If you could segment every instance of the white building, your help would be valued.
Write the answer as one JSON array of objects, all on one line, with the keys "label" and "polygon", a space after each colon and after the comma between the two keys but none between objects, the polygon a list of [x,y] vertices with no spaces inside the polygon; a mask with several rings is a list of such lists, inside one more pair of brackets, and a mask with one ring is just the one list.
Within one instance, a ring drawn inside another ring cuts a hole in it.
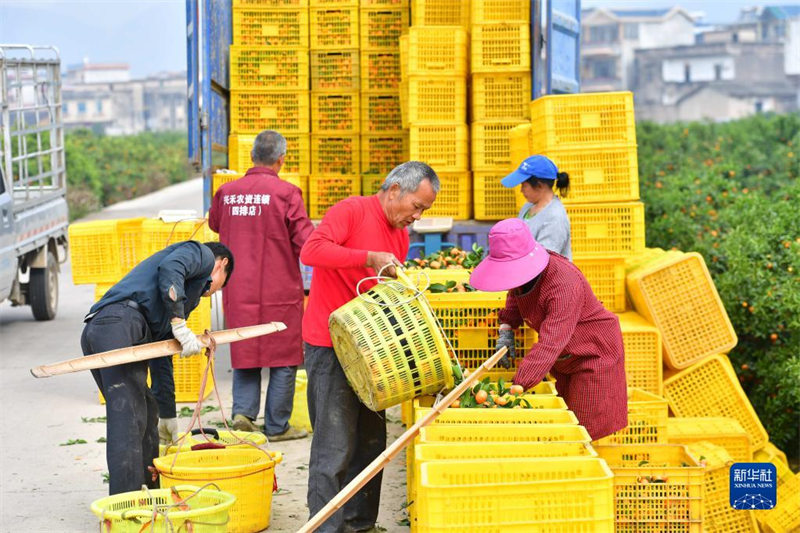
[{"label": "white building", "polygon": [[616,9],[596,8],[583,11],[581,23],[581,84],[583,92],[625,90],[631,88],[635,73],[635,50],[695,44],[695,24],[691,15],[680,7],[674,7],[670,9]]},{"label": "white building", "polygon": [[184,130],[187,126],[186,113],[186,72],[174,72],[160,73],[141,79],[131,79],[129,66],[123,63],[103,64],[84,63],[68,69],[63,78],[62,109],[65,126],[69,128],[85,127],[110,135],[127,135],[148,131]]}]

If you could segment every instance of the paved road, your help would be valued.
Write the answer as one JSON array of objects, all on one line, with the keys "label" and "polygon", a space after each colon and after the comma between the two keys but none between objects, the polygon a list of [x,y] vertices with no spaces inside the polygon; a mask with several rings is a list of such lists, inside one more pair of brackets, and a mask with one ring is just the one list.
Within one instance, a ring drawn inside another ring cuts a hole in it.
[{"label": "paved road", "polygon": [[[28,372],[32,366],[76,357],[81,354],[79,342],[83,316],[93,302],[93,285],[72,285],[68,262],[63,267],[60,279],[60,301],[57,319],[47,322],[34,322],[29,307],[13,308],[6,302],[0,306],[0,532],[74,532],[97,531],[97,525],[89,509],[91,502],[108,494],[102,477],[107,470],[105,462],[105,445],[96,441],[105,435],[105,424],[81,421],[105,415],[105,408],[99,404],[95,385],[89,373],[79,373],[36,380]],[[269,531],[296,531],[307,516],[305,497],[310,439],[286,443],[277,443],[270,447],[284,453],[285,459],[277,470],[282,493],[273,498],[273,520]],[[202,213],[202,182],[195,179],[131,201],[118,204],[90,216],[86,220],[156,215],[160,209],[195,209]],[[409,530],[396,524],[403,516],[405,465],[402,457],[394,461],[384,478],[384,497],[379,522],[391,533]],[[224,409],[229,410],[231,378],[228,351],[220,349],[217,359],[217,375]],[[390,435],[398,435],[403,429],[396,423],[390,423]],[[87,444],[63,445],[74,439],[85,439]],[[205,404],[217,405],[211,396]],[[205,419],[213,421],[217,412]]]}]

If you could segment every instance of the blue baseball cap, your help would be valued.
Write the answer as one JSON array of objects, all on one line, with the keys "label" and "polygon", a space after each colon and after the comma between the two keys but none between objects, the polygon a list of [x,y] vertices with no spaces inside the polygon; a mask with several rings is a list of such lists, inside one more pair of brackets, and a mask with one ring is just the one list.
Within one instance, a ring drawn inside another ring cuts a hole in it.
[{"label": "blue baseball cap", "polygon": [[517,170],[509,174],[501,180],[502,185],[508,188],[513,188],[533,177],[550,180],[556,180],[558,172],[556,165],[548,158],[542,155],[535,155],[527,158],[521,163]]}]

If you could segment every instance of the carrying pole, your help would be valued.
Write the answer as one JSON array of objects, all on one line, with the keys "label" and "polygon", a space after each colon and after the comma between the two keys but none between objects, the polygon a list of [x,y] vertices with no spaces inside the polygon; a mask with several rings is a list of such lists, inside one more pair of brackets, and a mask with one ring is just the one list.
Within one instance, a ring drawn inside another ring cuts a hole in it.
[{"label": "carrying pole", "polygon": [[309,533],[314,531],[339,509],[379,472],[401,451],[410,444],[417,435],[422,427],[427,426],[479,379],[484,373],[493,367],[507,353],[507,347],[502,347],[464,380],[431,409],[430,413],[414,424],[385,450],[302,527],[297,533]]},{"label": "carrying pole", "polygon": [[[118,365],[142,361],[179,353],[182,349],[178,340],[172,339],[117,349],[76,358],[52,364],[39,366],[31,369],[31,374],[38,378],[47,377],[86,370],[105,368]],[[281,322],[272,322],[264,324],[218,331],[196,336],[205,347],[209,345],[209,336],[218,344],[224,344],[257,337],[285,330],[286,326]]]}]

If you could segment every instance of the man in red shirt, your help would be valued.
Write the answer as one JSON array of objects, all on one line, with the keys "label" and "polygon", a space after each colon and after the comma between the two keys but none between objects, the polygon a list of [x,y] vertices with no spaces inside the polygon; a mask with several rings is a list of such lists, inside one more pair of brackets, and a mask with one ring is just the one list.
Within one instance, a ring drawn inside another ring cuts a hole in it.
[{"label": "man in red shirt", "polygon": [[292,411],[297,368],[303,361],[301,329],[304,293],[299,264],[300,250],[313,229],[305,208],[301,190],[278,176],[284,161],[287,147],[285,138],[277,131],[265,130],[256,137],[251,154],[254,166],[241,178],[222,186],[215,195],[209,214],[209,226],[236,255],[240,274],[222,291],[227,327],[235,328],[278,320],[286,323],[287,329],[270,336],[242,341],[231,345],[231,359],[233,370],[233,427],[238,430],[257,431],[254,422],[258,415],[261,401],[261,368],[268,368],[269,378],[264,406],[265,432],[272,442],[307,437],[307,431],[288,425]]},{"label": "man in red shirt", "polygon": [[[349,384],[333,349],[328,327],[330,313],[356,297],[356,285],[363,278],[374,276],[386,265],[401,265],[408,253],[409,237],[406,227],[418,219],[433,203],[439,188],[439,177],[427,164],[411,161],[397,166],[388,175],[378,193],[368,197],[350,197],[331,207],[303,247],[300,260],[313,268],[310,296],[302,327],[305,344],[305,364],[308,376],[308,407],[313,430],[309,470],[308,507],[312,517],[386,448],[386,429],[384,412],[373,412],[361,403]],[[381,475],[378,474],[316,531],[323,533],[371,531],[375,526],[380,498]],[[363,292],[376,284],[371,279],[360,286]],[[382,270],[385,275],[395,276],[394,266]]]}]

